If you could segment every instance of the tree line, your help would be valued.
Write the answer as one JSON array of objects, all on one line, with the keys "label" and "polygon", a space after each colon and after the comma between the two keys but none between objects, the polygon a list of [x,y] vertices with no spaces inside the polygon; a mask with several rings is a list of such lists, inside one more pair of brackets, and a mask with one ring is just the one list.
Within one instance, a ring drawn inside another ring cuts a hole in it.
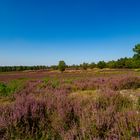
[{"label": "tree line", "polygon": [[0,66],[0,72],[4,72],[15,71],[19,71],[32,70],[42,70],[47,69],[47,66]]},{"label": "tree line", "polygon": [[58,65],[46,66],[0,66],[0,72],[16,71],[33,70],[58,70],[58,68],[61,72],[65,71],[66,68],[71,69],[76,69],[74,70],[83,69],[85,70],[89,68],[91,69],[96,68],[104,69],[102,68],[118,68],[120,69],[127,68],[131,69],[136,68],[140,68],[140,44],[138,44],[133,48],[134,56],[130,58],[124,57],[126,58],[121,58],[115,61],[114,60],[106,62],[104,61],[100,61],[97,63],[92,62],[92,63],[88,64],[90,63],[86,63],[84,62],[83,64],[77,65],[69,65],[71,66],[66,65],[65,61],[63,60],[59,61],[59,64]]}]

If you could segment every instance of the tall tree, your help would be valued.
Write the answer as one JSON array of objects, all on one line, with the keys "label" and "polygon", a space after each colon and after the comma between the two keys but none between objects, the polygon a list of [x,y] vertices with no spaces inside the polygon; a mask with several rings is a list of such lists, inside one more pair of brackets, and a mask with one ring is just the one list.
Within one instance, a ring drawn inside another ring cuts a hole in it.
[{"label": "tall tree", "polygon": [[135,47],[133,49],[134,53],[135,53],[133,57],[135,59],[139,59],[140,61],[140,44],[139,44],[135,45]]},{"label": "tall tree", "polygon": [[66,68],[66,64],[62,59],[60,62],[59,60],[58,69],[62,72],[64,72]]}]

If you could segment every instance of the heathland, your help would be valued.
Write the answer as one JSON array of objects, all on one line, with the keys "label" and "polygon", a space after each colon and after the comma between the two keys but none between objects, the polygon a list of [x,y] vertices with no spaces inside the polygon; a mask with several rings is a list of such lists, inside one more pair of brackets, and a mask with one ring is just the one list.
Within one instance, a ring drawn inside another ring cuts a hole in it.
[{"label": "heathland", "polygon": [[135,54],[132,58],[122,58],[116,61],[105,62],[101,61],[96,64],[94,63],[88,64],[87,62],[80,65],[67,66],[64,61],[60,61],[58,66],[45,67],[45,66],[27,66],[0,67],[0,139],[5,140],[92,140],[96,139],[101,140],[123,140],[140,139],[140,46],[138,43],[133,50]]},{"label": "heathland", "polygon": [[134,139],[138,139],[140,134],[140,73],[139,69],[103,69],[93,68],[95,69],[79,70],[67,70],[63,72],[56,71],[32,71],[12,72],[0,73],[0,139],[3,140],[78,140],[109,139],[127,140]]}]

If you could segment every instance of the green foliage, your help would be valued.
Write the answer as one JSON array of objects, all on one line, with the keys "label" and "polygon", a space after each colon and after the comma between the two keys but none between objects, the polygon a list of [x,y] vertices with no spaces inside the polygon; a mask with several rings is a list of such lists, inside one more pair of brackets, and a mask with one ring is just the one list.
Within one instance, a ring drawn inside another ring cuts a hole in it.
[{"label": "green foliage", "polygon": [[0,66],[0,72],[5,72],[14,71],[18,71],[31,70],[43,70],[47,68],[46,66]]},{"label": "green foliage", "polygon": [[50,80],[50,78],[45,78],[44,81],[45,84],[48,84]]},{"label": "green foliage", "polygon": [[127,58],[121,58],[117,60],[116,65],[117,68],[126,68],[125,61],[126,63]]},{"label": "green foliage", "polygon": [[0,83],[0,96],[9,96],[18,91],[22,89],[24,85],[25,81],[26,80],[14,80],[9,83],[8,84]]},{"label": "green foliage", "polygon": [[60,62],[59,60],[58,69],[62,72],[64,72],[66,68],[66,64],[62,59]]},{"label": "green foliage", "polygon": [[89,64],[84,62],[81,66],[84,70],[87,70],[88,66],[88,65]]},{"label": "green foliage", "polygon": [[52,80],[51,83],[52,88],[57,88],[60,84],[60,82],[59,81],[55,79],[56,80]]},{"label": "green foliage", "polygon": [[89,67],[92,69],[96,67],[96,65],[93,61],[90,65],[89,63]]},{"label": "green foliage", "polygon": [[98,68],[102,69],[106,67],[106,63],[103,61],[99,61],[97,65]]},{"label": "green foliage", "polygon": [[7,92],[8,88],[7,87],[4,83],[0,83],[0,96],[7,96]]},{"label": "green foliage", "polygon": [[135,47],[133,49],[134,53],[135,53],[133,57],[135,59],[140,59],[140,44],[139,44],[135,45]]},{"label": "green foliage", "polygon": [[71,66],[68,67],[72,69],[79,70],[80,69],[80,65],[76,65],[74,64]]},{"label": "green foliage", "polygon": [[116,68],[116,61],[110,61],[107,63],[107,67],[110,68]]},{"label": "green foliage", "polygon": [[52,64],[51,69],[56,70],[58,70],[58,66],[57,65],[53,65]]}]

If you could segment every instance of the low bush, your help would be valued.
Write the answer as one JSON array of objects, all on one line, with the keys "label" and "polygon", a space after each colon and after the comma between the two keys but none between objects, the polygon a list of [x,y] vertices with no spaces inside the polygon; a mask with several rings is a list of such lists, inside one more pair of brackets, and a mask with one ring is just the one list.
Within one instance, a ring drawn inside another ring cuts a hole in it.
[{"label": "low bush", "polygon": [[25,81],[26,80],[14,80],[6,84],[2,83],[0,83],[0,96],[9,96],[16,92],[18,92],[24,87]]},{"label": "low bush", "polygon": [[114,90],[130,89],[135,89],[140,88],[140,78],[139,77],[131,76],[123,76],[121,77],[117,77],[119,78],[112,79],[109,81],[110,87]]},{"label": "low bush", "polygon": [[8,88],[6,85],[7,84],[1,83],[0,84],[0,96],[7,96],[7,92]]}]

